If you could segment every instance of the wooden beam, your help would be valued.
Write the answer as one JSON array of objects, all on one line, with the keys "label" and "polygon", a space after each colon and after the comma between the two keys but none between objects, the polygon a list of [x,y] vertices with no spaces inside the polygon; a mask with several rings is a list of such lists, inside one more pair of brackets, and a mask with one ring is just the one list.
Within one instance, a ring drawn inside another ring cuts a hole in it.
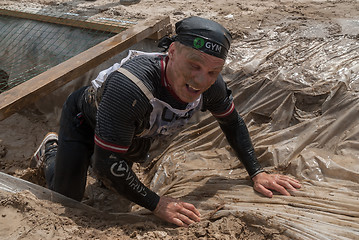
[{"label": "wooden beam", "polygon": [[159,31],[170,23],[169,17],[160,18],[158,17],[153,17],[141,22],[130,28],[116,35],[56,66],[17,86],[7,91],[0,94],[0,120],[2,120],[39,99],[41,97],[46,95],[74,79],[79,77],[115,55],[125,50],[135,44]]},{"label": "wooden beam", "polygon": [[150,36],[149,35],[148,39],[157,40],[161,39],[161,38],[170,34],[173,32],[172,27],[172,26],[169,22],[166,26],[162,26],[164,27]]},{"label": "wooden beam", "polygon": [[46,15],[39,13],[34,13],[18,11],[5,9],[0,9],[0,15],[10,16],[13,17],[33,20],[69,26],[74,27],[89,29],[108,32],[119,33],[123,31],[128,28],[132,27],[134,25],[138,23],[129,21],[119,20],[111,22],[109,20],[101,22],[97,22],[93,20],[86,20],[86,17],[82,16],[72,15],[67,15],[63,13],[58,15]]}]

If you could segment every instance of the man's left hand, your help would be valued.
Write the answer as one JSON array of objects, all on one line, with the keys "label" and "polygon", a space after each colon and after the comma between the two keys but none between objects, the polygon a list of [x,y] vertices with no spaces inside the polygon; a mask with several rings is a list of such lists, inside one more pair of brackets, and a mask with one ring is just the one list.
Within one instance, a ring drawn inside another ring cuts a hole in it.
[{"label": "man's left hand", "polygon": [[264,172],[258,174],[252,178],[254,184],[253,188],[258,192],[261,193],[266,196],[271,198],[273,196],[273,192],[270,190],[274,190],[284,195],[288,196],[292,195],[287,191],[296,191],[299,187],[300,189],[301,185],[298,180],[295,179],[288,176],[283,175],[279,174],[268,174]]}]

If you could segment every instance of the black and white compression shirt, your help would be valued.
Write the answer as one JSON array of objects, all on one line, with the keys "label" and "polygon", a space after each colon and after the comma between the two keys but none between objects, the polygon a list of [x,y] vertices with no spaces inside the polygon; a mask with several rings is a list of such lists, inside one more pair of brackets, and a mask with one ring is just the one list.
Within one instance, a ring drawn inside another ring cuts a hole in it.
[{"label": "black and white compression shirt", "polygon": [[[124,184],[126,188],[117,189],[131,200],[148,209],[154,210],[159,200],[157,195],[141,184],[127,164],[134,161],[136,157],[142,158],[150,146],[151,138],[171,134],[183,126],[196,110],[209,111],[218,119],[225,119],[236,114],[231,93],[220,74],[212,86],[206,91],[193,103],[184,103],[172,92],[167,83],[165,72],[167,56],[163,54],[155,54],[153,55],[139,55],[123,63],[122,68],[127,70],[139,79],[152,94],[154,99],[150,100],[136,84],[122,73],[113,69],[102,75],[105,81],[98,88],[97,92],[101,92],[101,96],[97,107],[90,98],[90,94],[85,95],[85,103],[82,107],[85,116],[93,125],[95,129],[95,153],[97,148],[103,152],[107,152],[114,163],[108,166],[112,170],[108,173],[116,176],[123,176],[123,180],[118,180],[112,176],[110,178],[113,184]],[[250,143],[246,155],[256,162],[249,136],[242,136]],[[237,116],[235,116],[235,123],[230,123],[237,125]],[[117,172],[123,169],[123,173]],[[261,167],[256,166],[255,170]],[[244,124],[245,132],[247,130]]]},{"label": "black and white compression shirt", "polygon": [[168,86],[165,75],[165,70],[166,56],[162,55],[149,57],[149,56],[140,55],[124,63],[122,67],[130,72],[143,82],[153,95],[155,99],[150,102],[141,90],[134,83],[121,73],[114,71],[105,82],[100,104],[98,109],[95,133],[95,143],[101,147],[114,152],[122,153],[126,153],[130,146],[134,137],[139,136],[145,137],[142,132],[147,128],[152,128],[146,137],[152,137],[155,135],[167,135],[176,132],[177,128],[183,126],[196,110],[202,109],[211,111],[216,116],[225,116],[230,114],[234,109],[231,93],[220,75],[214,85],[203,94],[203,99],[199,99],[192,103],[185,103],[178,99]]}]

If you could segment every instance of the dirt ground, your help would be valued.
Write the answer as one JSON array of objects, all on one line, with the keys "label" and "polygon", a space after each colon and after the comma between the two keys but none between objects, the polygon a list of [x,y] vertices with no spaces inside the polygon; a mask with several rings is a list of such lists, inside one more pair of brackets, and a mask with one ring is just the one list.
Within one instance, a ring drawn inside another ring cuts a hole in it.
[{"label": "dirt ground", "polygon": [[[248,59],[247,53],[251,51],[256,52],[259,45],[269,45],[273,39],[284,42],[294,33],[305,30],[309,37],[321,37],[319,33],[310,31],[316,26],[323,26],[322,33],[326,36],[342,36],[349,34],[351,30],[338,25],[337,19],[351,19],[359,14],[359,2],[354,0],[326,1],[328,0],[269,0],[265,1],[259,0],[198,0],[194,1],[166,0],[157,1],[151,0],[143,0],[137,4],[129,6],[121,6],[118,0],[99,0],[95,1],[65,0],[29,0],[15,1],[3,0],[0,5],[7,6],[17,6],[33,8],[43,8],[50,7],[59,11],[114,18],[129,18],[143,20],[153,15],[169,15],[173,24],[186,17],[194,15],[209,18],[223,24],[233,35],[233,45],[224,73],[230,80],[241,68],[242,72],[251,73],[255,70],[253,65],[239,65]],[[179,228],[163,222],[146,212],[140,216],[130,215],[120,215],[116,217],[108,213],[115,207],[108,207],[104,202],[114,204],[126,212],[129,202],[103,189],[93,193],[100,201],[94,202],[89,198],[85,199],[84,203],[96,209],[96,211],[65,207],[61,204],[39,199],[29,191],[14,193],[0,191],[0,239],[7,239],[294,239],[284,234],[285,229],[263,227],[260,223],[269,219],[259,218],[255,219],[240,214],[214,215],[224,207],[220,205],[206,213],[202,221],[187,228]],[[29,159],[47,131],[57,131],[59,108],[53,109],[44,114],[33,104],[32,106],[19,112],[0,122],[0,171],[10,175],[18,177],[43,185],[28,168]],[[241,44],[251,42],[253,47],[246,52],[242,51]],[[301,105],[307,105],[307,109],[316,107],[307,99],[302,99]],[[95,191],[100,188],[95,180],[90,178],[89,183]],[[268,69],[283,64],[287,59],[278,59]],[[266,69],[262,70],[264,79]],[[255,134],[256,128],[250,128]],[[351,37],[358,39],[358,34]],[[320,96],[315,99],[321,101]]]}]

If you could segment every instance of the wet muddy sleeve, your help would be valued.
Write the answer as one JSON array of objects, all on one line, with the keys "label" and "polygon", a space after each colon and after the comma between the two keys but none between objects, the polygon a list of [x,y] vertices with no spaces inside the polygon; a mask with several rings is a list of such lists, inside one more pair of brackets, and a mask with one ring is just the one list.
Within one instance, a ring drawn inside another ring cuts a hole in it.
[{"label": "wet muddy sleeve", "polygon": [[131,201],[151,211],[155,210],[160,198],[156,193],[152,191],[148,188],[139,180],[135,174],[132,169],[132,163],[125,160],[120,154],[116,153],[103,149],[99,146],[95,146],[94,157],[92,165],[95,173],[102,182],[108,187],[116,191]]},{"label": "wet muddy sleeve", "polygon": [[252,144],[248,130],[245,123],[236,110],[234,110],[229,116],[218,118],[216,118],[220,125],[220,126],[224,133],[229,143],[236,153],[238,157],[243,164],[251,178],[263,171],[255,155],[254,149]]}]

